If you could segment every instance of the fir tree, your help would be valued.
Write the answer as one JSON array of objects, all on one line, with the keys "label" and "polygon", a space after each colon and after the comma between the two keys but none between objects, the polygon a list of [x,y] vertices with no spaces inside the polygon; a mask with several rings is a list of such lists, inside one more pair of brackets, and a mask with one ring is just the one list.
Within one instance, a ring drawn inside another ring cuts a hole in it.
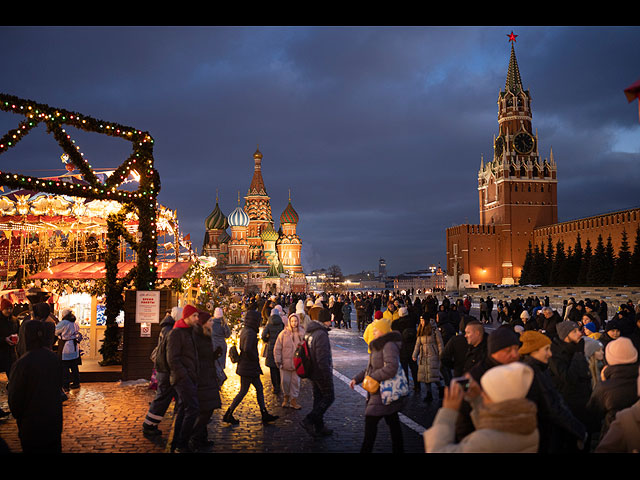
[{"label": "fir tree", "polygon": [[578,233],[572,255],[571,256],[569,272],[569,285],[575,285],[579,284],[579,278],[584,254],[581,243],[581,237],[579,233]]},{"label": "fir tree", "polygon": [[598,286],[607,284],[610,278],[610,271],[606,256],[606,250],[603,242],[602,235],[599,235],[597,244],[590,261],[589,268],[587,275],[587,285]]},{"label": "fir tree", "polygon": [[612,243],[612,239],[609,234],[605,248],[605,256],[607,268],[607,278],[605,284],[611,284],[611,280],[612,278],[616,260],[614,249]]},{"label": "fir tree", "polygon": [[545,257],[544,278],[542,285],[549,285],[551,282],[551,272],[553,267],[554,253],[554,249],[552,241],[551,235],[549,235]]},{"label": "fir tree", "polygon": [[537,245],[534,247],[533,260],[533,266],[531,276],[531,284],[542,285],[546,283],[545,276],[545,257],[543,248],[543,245]]},{"label": "fir tree", "polygon": [[531,240],[528,245],[528,249],[526,254],[519,281],[519,285],[526,285],[531,283],[530,279],[531,277],[531,272],[533,265],[533,252]]},{"label": "fir tree", "polygon": [[585,249],[583,253],[578,276],[577,285],[587,285],[587,278],[591,260],[592,258],[592,250],[591,243],[589,239],[587,239]]},{"label": "fir tree", "polygon": [[554,254],[549,284],[556,286],[566,284],[566,266],[566,255],[564,249],[564,245],[562,241],[558,241],[556,245],[555,254]]},{"label": "fir tree", "polygon": [[633,252],[631,256],[630,262],[629,277],[629,283],[632,285],[640,285],[640,227],[639,225],[636,231],[636,236],[634,244]]},{"label": "fir tree", "polygon": [[626,229],[622,231],[622,241],[619,253],[615,262],[615,265],[612,277],[612,284],[621,286],[630,284],[630,277],[631,257],[632,257],[627,237]]}]

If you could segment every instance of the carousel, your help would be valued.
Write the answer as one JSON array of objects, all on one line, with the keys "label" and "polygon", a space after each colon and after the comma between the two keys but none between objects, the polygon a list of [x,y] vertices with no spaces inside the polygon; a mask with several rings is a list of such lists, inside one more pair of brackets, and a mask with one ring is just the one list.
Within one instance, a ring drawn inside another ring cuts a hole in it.
[{"label": "carousel", "polygon": [[[66,308],[72,308],[78,320],[83,339],[81,346],[84,360],[97,360],[105,328],[105,256],[108,214],[120,211],[121,205],[118,201],[99,200],[22,190],[14,190],[0,195],[0,290],[0,296],[10,299],[15,305],[28,305],[28,299],[36,298],[54,304],[54,313]],[[176,212],[158,204],[157,214],[158,262],[158,277],[156,289],[169,288],[173,280],[181,278],[191,265],[190,244],[180,233]],[[122,278],[136,263],[136,252],[123,240],[120,245],[120,261],[118,265],[118,277]],[[125,227],[130,234],[136,235],[138,222],[136,215],[132,213],[127,216]],[[53,178],[60,181],[83,184],[82,176],[70,174]],[[123,326],[124,314],[118,316],[118,325]]]}]

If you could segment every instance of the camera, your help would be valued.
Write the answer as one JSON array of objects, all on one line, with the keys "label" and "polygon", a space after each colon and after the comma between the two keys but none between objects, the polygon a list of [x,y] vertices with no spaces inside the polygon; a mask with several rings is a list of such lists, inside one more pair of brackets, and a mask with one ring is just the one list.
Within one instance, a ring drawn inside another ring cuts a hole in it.
[{"label": "camera", "polygon": [[451,382],[456,382],[461,388],[465,393],[469,388],[470,386],[470,379],[466,377],[456,377],[452,379],[451,378]]}]

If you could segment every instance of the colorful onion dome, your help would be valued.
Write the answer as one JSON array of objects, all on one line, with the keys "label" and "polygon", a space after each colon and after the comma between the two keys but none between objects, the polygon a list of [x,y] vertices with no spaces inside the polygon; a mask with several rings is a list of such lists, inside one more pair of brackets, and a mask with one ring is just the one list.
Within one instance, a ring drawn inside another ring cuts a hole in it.
[{"label": "colorful onion dome", "polygon": [[206,218],[205,223],[205,228],[208,230],[222,230],[226,229],[229,225],[227,219],[224,215],[220,209],[217,200],[216,205],[212,213]]},{"label": "colorful onion dome", "polygon": [[298,214],[292,206],[290,201],[287,206],[281,215],[280,220],[281,225],[284,223],[297,224],[299,219]]},{"label": "colorful onion dome", "polygon": [[240,205],[228,216],[228,222],[229,226],[234,227],[246,227],[249,225],[250,221],[249,217]]},{"label": "colorful onion dome", "polygon": [[262,232],[260,236],[261,236],[262,241],[276,241],[278,238],[278,233],[276,232],[271,224],[268,224]]}]

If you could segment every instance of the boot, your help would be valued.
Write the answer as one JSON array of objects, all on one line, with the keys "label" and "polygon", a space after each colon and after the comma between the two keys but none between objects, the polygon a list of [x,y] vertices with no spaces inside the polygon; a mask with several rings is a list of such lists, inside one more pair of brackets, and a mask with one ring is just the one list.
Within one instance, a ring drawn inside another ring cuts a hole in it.
[{"label": "boot", "polygon": [[298,410],[302,408],[297,402],[297,400],[296,398],[292,398],[290,402],[290,403],[291,408]]},{"label": "boot", "polygon": [[275,416],[270,414],[265,410],[261,412],[262,418],[262,422],[265,424],[276,420],[280,417],[279,416]]},{"label": "boot", "polygon": [[424,400],[426,402],[430,403],[433,399],[431,388],[431,386],[429,383],[427,386],[427,394]]},{"label": "boot", "polygon": [[222,420],[227,423],[234,425],[236,425],[240,423],[236,418],[234,418],[230,409],[228,409],[225,413]]},{"label": "boot", "polygon": [[284,395],[283,401],[281,405],[281,407],[285,408],[289,406],[289,397],[288,395]]}]

